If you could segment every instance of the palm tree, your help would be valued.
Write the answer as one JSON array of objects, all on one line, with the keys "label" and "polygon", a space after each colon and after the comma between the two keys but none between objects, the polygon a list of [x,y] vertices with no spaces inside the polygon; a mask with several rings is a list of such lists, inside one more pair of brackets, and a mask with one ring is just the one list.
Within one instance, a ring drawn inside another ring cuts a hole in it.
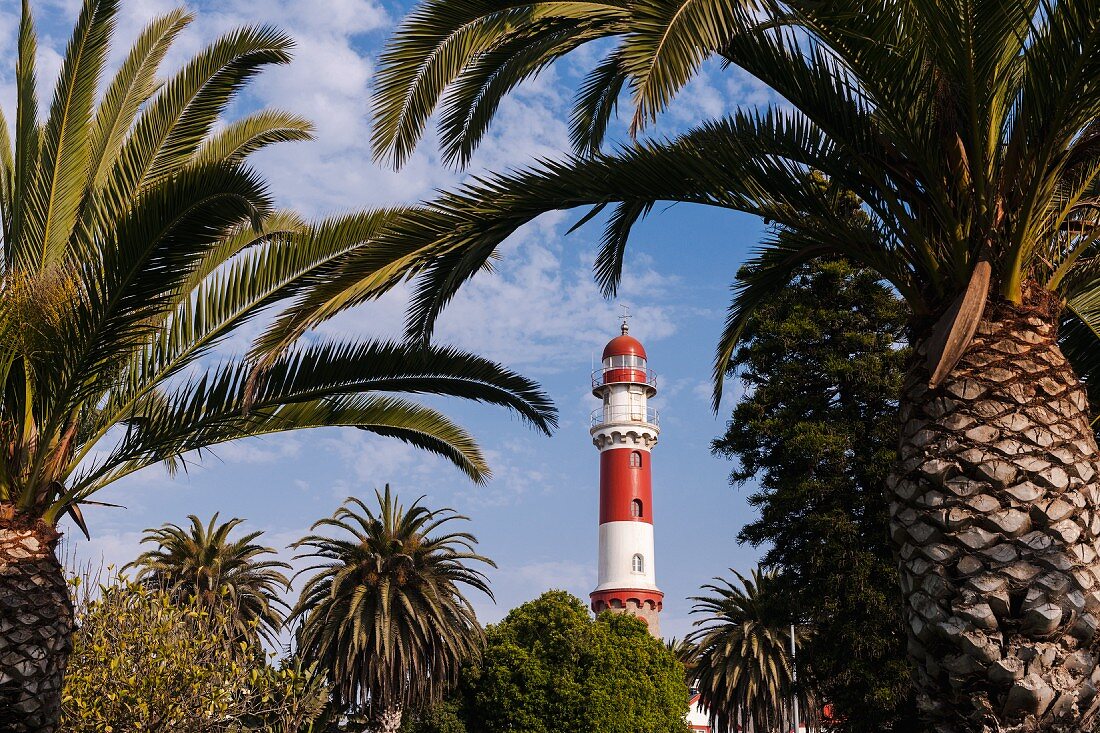
[{"label": "palm tree", "polygon": [[[786,730],[782,725],[791,721],[790,709],[793,687],[791,658],[788,652],[789,626],[771,610],[769,593],[774,582],[774,573],[754,569],[749,579],[734,571],[741,588],[722,578],[702,587],[714,595],[693,597],[693,614],[706,614],[692,625],[699,627],[685,638],[679,657],[692,672],[701,702],[709,711],[712,726],[720,730],[746,730],[749,724],[754,731]],[[806,694],[800,690],[800,708],[804,711],[811,709]],[[796,647],[804,641],[805,632],[800,629],[796,634]]]},{"label": "palm tree", "polygon": [[295,545],[310,549],[301,556],[319,560],[305,571],[320,570],[307,581],[291,617],[302,621],[298,635],[299,654],[328,673],[338,705],[369,707],[372,730],[391,733],[400,729],[403,711],[439,701],[443,693],[456,682],[460,664],[480,653],[484,635],[469,601],[463,594],[463,585],[493,597],[485,574],[469,565],[480,562],[495,568],[494,562],[475,552],[476,538],[467,532],[451,531],[448,523],[468,519],[449,509],[431,510],[420,504],[422,498],[405,508],[386,485],[384,493],[375,491],[378,505],[376,511],[352,496],[332,517],[318,521],[312,528],[331,527],[343,536],[309,535]]},{"label": "palm tree", "polygon": [[205,606],[228,605],[236,634],[242,639],[256,640],[257,635],[273,643],[282,628],[283,616],[278,609],[285,604],[280,593],[289,589],[289,580],[279,569],[290,569],[290,564],[281,561],[260,559],[264,555],[276,554],[274,549],[253,542],[264,533],[258,530],[230,541],[228,534],[245,520],[235,518],[218,525],[216,512],[205,527],[195,515],[188,515],[191,525],[188,531],[174,524],[165,524],[160,529],[146,529],[141,543],[155,543],[155,548],[142,553],[128,566],[138,569],[138,580],[183,599],[194,598]]},{"label": "palm tree", "polygon": [[[850,0],[640,0],[585,3],[426,0],[408,17],[383,56],[377,87],[377,155],[403,161],[438,107],[444,151],[461,164],[491,120],[496,104],[514,85],[586,42],[607,38],[604,55],[578,91],[572,117],[575,155],[506,174],[484,176],[409,213],[384,239],[395,254],[433,244],[436,258],[424,269],[410,314],[410,333],[424,338],[455,289],[488,263],[502,240],[544,211],[589,206],[581,224],[603,211],[609,213],[595,274],[607,294],[615,293],[631,228],[659,201],[683,201],[753,213],[778,225],[738,282],[714,364],[715,400],[720,399],[723,373],[750,313],[807,261],[840,256],[877,272],[908,302],[914,355],[901,395],[899,459],[889,483],[891,535],[896,545],[920,704],[934,731],[1091,730],[1100,702],[1095,651],[1100,620],[1100,458],[1089,417],[1086,386],[1100,397],[1100,225],[1100,3],[1096,0],[933,0],[857,2]],[[781,101],[709,121],[673,139],[642,139],[608,153],[599,150],[620,93],[629,89],[636,135],[664,109],[705,59],[716,56],[765,83]],[[847,216],[835,206],[852,191],[867,219]]]},{"label": "palm tree", "polygon": [[[63,61],[52,104],[40,122],[36,94],[36,37],[30,8],[23,2],[16,73],[17,103],[12,129],[0,114],[0,538],[0,717],[3,731],[49,733],[56,731],[62,677],[70,644],[72,609],[61,568],[54,554],[58,522],[67,515],[86,533],[81,507],[108,485],[147,466],[163,463],[174,470],[208,447],[235,439],[309,427],[354,426],[442,454],[475,479],[485,479],[487,466],[471,435],[440,413],[394,393],[452,395],[510,407],[542,430],[553,424],[553,408],[534,384],[494,363],[447,348],[393,343],[316,340],[298,346],[277,327],[304,300],[315,303],[327,281],[357,252],[356,273],[366,275],[377,231],[395,211],[357,212],[313,223],[274,209],[262,178],[245,164],[249,154],[274,142],[308,138],[308,122],[271,109],[217,127],[237,92],[265,66],[288,62],[291,39],[271,27],[247,27],[222,36],[163,81],[158,74],[159,64],[191,17],[180,10],[156,19],[144,30],[109,82],[101,86],[118,0],[85,0]],[[239,327],[281,305],[283,309],[247,355],[200,361]],[[376,294],[415,263],[383,263],[378,256]]]}]

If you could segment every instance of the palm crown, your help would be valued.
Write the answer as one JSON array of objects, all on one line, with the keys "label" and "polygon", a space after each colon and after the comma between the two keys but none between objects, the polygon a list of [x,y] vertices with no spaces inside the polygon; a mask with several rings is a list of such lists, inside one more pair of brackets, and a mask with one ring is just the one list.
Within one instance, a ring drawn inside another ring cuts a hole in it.
[{"label": "palm crown", "polygon": [[[162,59],[191,17],[180,10],[154,20],[142,33],[98,99],[118,0],[86,0],[66,54],[52,104],[42,123],[37,116],[34,19],[24,1],[16,78],[18,98],[13,130],[0,118],[0,214],[3,242],[0,323],[0,510],[55,522],[68,511],[83,529],[80,505],[105,485],[158,461],[175,468],[187,453],[238,438],[308,427],[348,425],[395,437],[444,455],[477,480],[487,475],[484,460],[469,434],[436,411],[390,393],[455,395],[508,406],[545,430],[553,421],[552,408],[534,384],[486,360],[448,348],[416,348],[389,342],[354,343],[325,340],[295,347],[294,310],[308,298],[313,308],[325,301],[317,286],[340,270],[350,253],[369,260],[374,236],[395,211],[357,212],[312,223],[273,208],[262,178],[244,164],[247,155],[275,142],[309,138],[310,124],[294,115],[266,109],[216,129],[236,93],[265,66],[288,62],[291,40],[271,27],[241,28],[215,41],[162,83],[156,78]],[[281,303],[282,313],[257,339],[250,353],[203,369],[202,358],[239,327]],[[389,265],[388,277],[406,265]]]},{"label": "palm crown", "polygon": [[280,570],[291,568],[288,563],[261,558],[275,553],[275,549],[254,543],[263,533],[257,530],[230,540],[229,534],[245,520],[234,518],[218,525],[216,512],[206,526],[194,515],[189,515],[190,526],[187,530],[174,524],[166,524],[159,529],[146,529],[142,542],[156,544],[155,548],[142,553],[130,566],[138,569],[138,580],[181,598],[194,598],[198,603],[208,606],[224,605],[229,611],[235,633],[246,640],[258,635],[272,642],[281,630],[283,619],[278,607],[286,605],[281,596],[289,588],[289,580]]},{"label": "palm crown", "polygon": [[[774,595],[774,573],[754,569],[748,579],[733,570],[741,586],[720,578],[702,588],[712,594],[694,598],[692,613],[703,616],[693,624],[699,628],[686,636],[680,656],[694,677],[701,699],[720,729],[734,729],[750,722],[755,730],[769,730],[781,725],[793,688],[793,663],[787,651],[788,629],[768,605]],[[812,714],[805,691],[800,691],[801,708],[808,714]],[[797,632],[797,642],[801,643],[806,633],[801,627]]]},{"label": "palm crown", "polygon": [[352,496],[331,518],[321,520],[313,526],[336,529],[340,536],[309,535],[296,545],[307,550],[300,556],[317,559],[318,563],[307,570],[318,570],[306,583],[292,617],[302,620],[298,636],[300,654],[327,671],[343,704],[368,703],[380,712],[435,701],[456,680],[460,663],[479,653],[483,632],[463,588],[475,590],[493,598],[486,576],[470,564],[496,565],[474,551],[477,539],[467,532],[451,531],[447,524],[467,519],[449,509],[431,510],[417,502],[407,507],[400,504],[387,485],[384,492],[376,492],[377,509]]},{"label": "palm crown", "polygon": [[[615,41],[578,90],[571,120],[576,156],[474,181],[410,214],[391,237],[396,246],[412,248],[434,242],[439,259],[427,269],[410,317],[411,332],[424,335],[457,286],[484,266],[497,244],[522,224],[548,210],[594,205],[593,214],[612,206],[595,272],[607,294],[617,288],[630,229],[659,200],[684,201],[752,212],[782,226],[784,237],[769,237],[738,288],[715,363],[716,400],[726,365],[750,310],[808,260],[839,255],[876,270],[905,297],[921,325],[920,336],[939,333],[928,360],[942,378],[969,337],[989,293],[1019,305],[1030,282],[1066,301],[1069,349],[1087,374],[1098,358],[1083,351],[1100,325],[1095,267],[1100,161],[1099,6],[1094,0],[982,2],[813,2],[646,0],[596,3],[427,0],[410,15],[383,56],[376,98],[376,152],[402,163],[438,106],[443,148],[453,162],[465,162],[489,123],[498,102],[515,85],[581,45],[606,37]],[[709,56],[718,56],[766,83],[784,102],[710,121],[673,139],[645,140],[608,154],[598,152],[621,93],[630,90],[634,132],[653,120]],[[849,191],[857,195],[867,218],[848,216],[835,205]],[[818,186],[813,171],[824,174],[830,186]]]}]

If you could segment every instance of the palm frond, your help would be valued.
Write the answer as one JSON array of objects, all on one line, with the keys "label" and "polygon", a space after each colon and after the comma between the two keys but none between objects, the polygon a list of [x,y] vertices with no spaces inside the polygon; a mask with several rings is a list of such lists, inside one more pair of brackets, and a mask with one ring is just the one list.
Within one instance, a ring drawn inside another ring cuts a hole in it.
[{"label": "palm frond", "polygon": [[[113,448],[109,457],[78,472],[57,504],[80,501],[125,476],[161,462],[181,459],[188,453],[206,451],[223,443],[285,432],[326,427],[353,427],[401,440],[415,447],[444,457],[476,482],[484,482],[492,475],[480,449],[471,435],[440,412],[401,398],[363,395],[348,395],[245,410],[239,393],[244,390],[244,383],[227,383],[222,372],[186,391],[179,391],[145,411],[134,415],[126,438]],[[46,515],[47,522],[56,520],[52,508]]]},{"label": "palm frond", "polygon": [[620,51],[616,50],[611,53],[587,75],[577,92],[570,117],[570,139],[575,153],[582,156],[591,155],[600,151],[610,122],[616,111],[619,97],[628,77]]},{"label": "palm frond", "polygon": [[12,228],[13,208],[13,197],[15,181],[15,162],[12,138],[7,117],[0,108],[0,236],[4,241],[6,250],[13,234]]},{"label": "palm frond", "polygon": [[378,236],[392,223],[404,215],[405,209],[382,209],[345,216],[333,217],[314,224],[293,236],[299,247],[324,251],[336,250],[346,254],[311,273],[294,293],[301,295],[256,339],[251,353],[255,358],[265,359],[278,354],[309,329],[340,312],[383,294],[416,271],[421,259],[418,253],[398,253],[377,243]]},{"label": "palm frond", "polygon": [[83,215],[89,228],[110,228],[124,215],[125,203],[137,195],[141,188],[153,185],[191,163],[192,156],[234,93],[266,65],[289,62],[290,39],[272,28],[240,28],[221,37],[198,54],[165,83],[141,111],[117,156],[104,184],[97,192]]},{"label": "palm frond", "polygon": [[621,47],[622,64],[630,80],[635,111],[631,129],[636,131],[655,118],[669,103],[674,95],[696,72],[706,58],[723,50],[738,29],[736,18],[743,12],[756,10],[757,3],[750,0],[639,0],[631,4],[630,32]]},{"label": "palm frond", "polygon": [[486,359],[444,347],[417,347],[389,342],[346,344],[324,343],[288,352],[256,374],[250,362],[230,363],[168,393],[148,393],[126,410],[114,409],[124,416],[128,434],[103,462],[74,480],[71,499],[82,498],[110,481],[148,465],[232,440],[290,430],[339,425],[358,427],[401,439],[445,456],[478,481],[489,475],[480,451],[468,434],[437,412],[404,400],[373,396],[389,393],[453,396],[507,407],[545,432],[556,423],[555,410],[547,397],[530,381]]},{"label": "palm frond", "polygon": [[267,146],[281,142],[306,141],[312,139],[314,128],[310,121],[292,113],[275,110],[265,109],[245,117],[230,124],[226,128],[204,142],[194,154],[194,161],[199,164],[221,162],[232,164],[240,163],[249,155]]},{"label": "palm frond", "polygon": [[28,195],[27,221],[31,226],[23,232],[28,249],[38,253],[35,258],[46,265],[56,263],[67,252],[79,209],[86,191],[85,181],[90,162],[92,110],[114,23],[118,0],[85,0],[66,53],[50,110],[42,132],[40,162],[34,184]]},{"label": "palm frond", "polygon": [[17,103],[15,127],[15,162],[11,209],[12,225],[5,242],[5,261],[10,266],[29,267],[34,261],[33,248],[26,245],[31,239],[24,233],[32,228],[26,221],[27,215],[26,211],[36,174],[40,151],[40,132],[38,124],[37,78],[36,71],[37,38],[33,17],[28,0],[22,0],[22,12],[19,29],[19,43],[16,70]]},{"label": "palm frond", "polygon": [[117,227],[101,234],[106,243],[101,260],[81,262],[82,297],[72,302],[58,332],[65,349],[35,363],[39,383],[47,392],[49,402],[40,406],[46,425],[71,413],[86,397],[100,392],[102,379],[112,379],[116,369],[149,336],[151,325],[175,300],[180,286],[205,252],[214,247],[224,232],[246,221],[258,222],[270,207],[262,181],[250,171],[217,166],[189,169],[138,198]]},{"label": "palm frond", "polygon": [[618,12],[599,12],[591,11],[579,15],[565,14],[528,23],[501,36],[490,49],[472,59],[450,85],[440,104],[439,134],[441,151],[447,163],[463,166],[467,165],[485,133],[501,100],[520,83],[533,78],[557,60],[590,41],[606,37],[619,30],[621,18]]},{"label": "palm frond", "polygon": [[[205,79],[175,117],[172,125],[152,159],[142,182],[147,183],[173,173],[189,162],[203,143],[226,107],[234,97],[265,65],[289,63],[293,40],[287,35],[270,25],[254,28],[243,28],[229,34],[210,48],[237,49],[233,55],[220,60],[215,52],[208,59],[214,63],[203,69],[204,54],[196,57],[197,65],[193,68],[185,68],[180,75],[199,70],[194,79]],[[170,81],[165,90],[171,87]]]},{"label": "palm frond", "polygon": [[[813,128],[785,130],[781,117],[759,118],[742,115],[705,126],[667,142],[647,142],[611,155],[544,163],[523,171],[481,179],[399,218],[379,239],[396,258],[431,252],[431,259],[416,271],[419,279],[408,315],[409,335],[426,339],[438,314],[463,283],[485,267],[498,245],[520,226],[547,211],[618,203],[624,206],[612,221],[599,262],[601,282],[605,292],[613,292],[617,267],[633,221],[656,200],[695,203],[755,213],[796,230],[812,230],[813,238],[833,252],[877,269],[920,308],[921,294],[914,285],[914,273],[929,264],[920,251],[910,251],[887,230],[878,230],[878,238],[854,237],[835,210],[837,188],[817,185],[809,174],[812,166],[837,167],[830,151],[798,149],[794,139],[812,139]],[[799,154],[800,160],[786,160],[781,156]]]},{"label": "palm frond", "polygon": [[[604,18],[627,18],[624,8],[613,2],[556,1],[552,2],[516,2],[512,0],[429,0],[412,11],[381,55],[373,104],[376,113],[372,141],[377,158],[389,157],[400,166],[412,151],[446,88],[466,71],[468,66],[484,54],[496,52],[500,46],[524,37],[542,22],[554,19],[598,23]],[[513,79],[503,86],[510,88],[518,81],[519,74],[536,73],[543,65],[532,59],[513,64]],[[511,48],[516,54],[523,54],[523,44],[512,43]],[[503,58],[486,66],[500,65]]]},{"label": "palm frond", "polygon": [[144,28],[109,85],[97,109],[93,123],[89,173],[90,186],[94,189],[102,186],[140,109],[158,90],[157,72],[167,52],[177,37],[193,20],[193,16],[178,9],[153,20]]}]

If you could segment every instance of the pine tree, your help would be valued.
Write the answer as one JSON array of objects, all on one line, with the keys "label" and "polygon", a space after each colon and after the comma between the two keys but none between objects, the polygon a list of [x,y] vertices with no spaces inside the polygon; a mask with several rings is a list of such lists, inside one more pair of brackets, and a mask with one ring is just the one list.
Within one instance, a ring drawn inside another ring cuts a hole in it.
[{"label": "pine tree", "polygon": [[788,287],[756,311],[746,328],[745,339],[728,366],[743,381],[747,395],[737,404],[724,436],[714,441],[713,452],[738,461],[730,480],[737,487],[755,478],[759,482],[749,500],[760,516],[740,530],[739,541],[768,547],[764,564],[778,571],[776,593],[792,618],[806,622],[814,631],[803,652],[812,681],[851,731],[915,730],[896,564],[889,544],[885,481],[897,447],[897,400],[906,354],[900,347],[907,309],[875,275],[838,260],[803,267]]}]

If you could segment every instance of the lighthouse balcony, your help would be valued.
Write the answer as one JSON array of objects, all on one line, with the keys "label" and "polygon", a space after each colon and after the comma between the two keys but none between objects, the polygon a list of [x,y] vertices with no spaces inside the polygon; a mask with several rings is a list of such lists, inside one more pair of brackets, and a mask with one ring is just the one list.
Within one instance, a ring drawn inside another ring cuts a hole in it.
[{"label": "lighthouse balcony", "polygon": [[656,393],[657,383],[657,377],[655,371],[639,366],[627,366],[605,366],[592,372],[591,378],[593,393],[598,396],[603,387],[614,384],[635,384],[644,385],[648,388],[647,393],[651,396]]},{"label": "lighthouse balcony", "polygon": [[590,418],[590,427],[594,429],[605,425],[632,424],[648,425],[659,427],[659,414],[657,410],[648,406],[643,409],[635,407],[616,407],[606,406],[592,411]]}]

